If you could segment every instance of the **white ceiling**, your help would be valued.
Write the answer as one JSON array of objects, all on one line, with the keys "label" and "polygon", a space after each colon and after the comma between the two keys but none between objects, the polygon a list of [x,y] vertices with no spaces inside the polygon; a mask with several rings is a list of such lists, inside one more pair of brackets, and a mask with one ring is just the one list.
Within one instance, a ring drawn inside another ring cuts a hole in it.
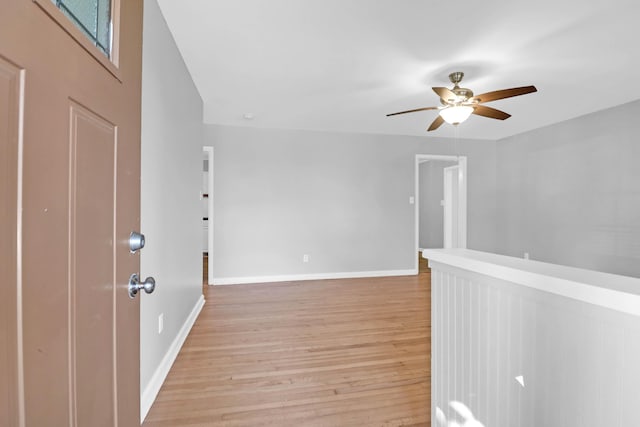
[{"label": "white ceiling", "polygon": [[[439,104],[430,86],[451,86],[446,75],[453,71],[465,71],[463,85],[477,93],[533,84],[539,92],[488,104],[513,115],[506,122],[474,116],[458,127],[458,136],[468,138],[498,139],[640,98],[640,5],[634,0],[542,0],[524,2],[489,0],[480,1],[354,0],[158,0],[204,103],[204,121],[210,123],[240,126],[450,137],[454,136],[453,127],[446,124],[433,133],[425,131],[437,114],[435,110],[386,118],[387,113]],[[247,112],[255,116],[251,121],[243,117]]]}]

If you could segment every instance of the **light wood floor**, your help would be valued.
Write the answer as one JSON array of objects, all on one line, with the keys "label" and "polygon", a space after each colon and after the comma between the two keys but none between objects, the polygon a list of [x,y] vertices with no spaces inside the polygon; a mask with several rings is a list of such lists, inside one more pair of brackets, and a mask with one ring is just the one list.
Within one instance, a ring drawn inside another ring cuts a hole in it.
[{"label": "light wood floor", "polygon": [[419,276],[204,287],[206,303],[170,373],[145,421],[144,426],[389,426],[429,425],[430,413],[430,272],[422,261]]}]

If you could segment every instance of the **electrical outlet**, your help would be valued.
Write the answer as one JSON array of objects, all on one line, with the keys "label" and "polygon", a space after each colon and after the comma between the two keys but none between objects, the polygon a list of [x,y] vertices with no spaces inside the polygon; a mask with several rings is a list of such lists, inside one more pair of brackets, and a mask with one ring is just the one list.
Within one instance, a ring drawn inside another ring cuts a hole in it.
[{"label": "electrical outlet", "polygon": [[303,257],[303,261],[304,263],[308,263],[309,261],[309,256],[308,254],[304,254]]},{"label": "electrical outlet", "polygon": [[530,253],[526,252],[524,254],[524,259],[528,259],[527,260],[529,259],[529,254]]},{"label": "electrical outlet", "polygon": [[161,313],[158,318],[158,332],[160,335],[163,331],[164,318],[164,314],[162,313]]},{"label": "electrical outlet", "polygon": [[410,196],[409,199],[409,204],[413,205],[414,203],[415,205],[415,198],[414,196]]}]

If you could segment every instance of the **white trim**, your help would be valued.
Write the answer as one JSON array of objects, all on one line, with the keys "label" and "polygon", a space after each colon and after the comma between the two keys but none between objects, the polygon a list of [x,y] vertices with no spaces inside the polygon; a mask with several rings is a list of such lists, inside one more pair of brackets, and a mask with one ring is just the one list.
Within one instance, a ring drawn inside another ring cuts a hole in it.
[{"label": "white trim", "polygon": [[364,278],[414,275],[418,274],[418,270],[417,269],[397,270],[369,271],[353,272],[324,273],[312,274],[288,275],[249,276],[245,277],[232,277],[214,278],[213,285],[229,285],[240,284],[263,283],[297,281],[316,280],[338,279],[353,278]]},{"label": "white trim", "polygon": [[[459,227],[461,247],[466,248],[467,244],[467,156],[444,155],[416,154],[415,157],[414,183],[414,218],[415,246],[414,255],[420,251],[419,244],[419,169],[419,164],[430,160],[437,161],[456,161],[460,167],[459,184],[460,182],[459,195]],[[418,271],[418,259],[414,256],[415,270]]]},{"label": "white trim", "polygon": [[459,161],[460,158],[465,158],[466,160],[466,157],[462,156],[461,157],[453,155],[443,155],[421,154],[416,154],[416,158],[420,160],[420,163],[431,160],[434,161]]},{"label": "white trim", "polygon": [[174,362],[198,316],[205,303],[204,297],[202,294],[181,328],[155,372],[141,394],[140,410],[141,424],[144,420],[155,400]]},{"label": "white trim", "polygon": [[207,176],[208,180],[208,188],[207,209],[208,213],[207,236],[208,244],[207,242],[208,263],[207,281],[209,285],[213,284],[213,261],[214,239],[214,148],[211,146],[203,146],[203,153],[207,154],[208,164],[208,172]]},{"label": "white trim", "polygon": [[429,249],[423,252],[423,257],[429,260],[430,268],[446,270],[447,266],[498,279],[515,284],[559,295],[640,317],[640,279],[636,278],[524,259],[496,254],[463,249]]}]

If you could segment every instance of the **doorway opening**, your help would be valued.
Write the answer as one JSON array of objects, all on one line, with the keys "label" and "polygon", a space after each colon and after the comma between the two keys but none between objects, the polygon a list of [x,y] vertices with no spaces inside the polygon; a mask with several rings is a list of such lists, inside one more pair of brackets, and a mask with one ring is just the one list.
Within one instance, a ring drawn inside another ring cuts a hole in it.
[{"label": "doorway opening", "polygon": [[[422,250],[428,247],[459,248],[466,248],[467,244],[467,160],[465,156],[418,154],[415,157],[415,249],[414,254],[418,254]],[[425,192],[425,184],[424,174],[426,165],[430,166],[431,172],[437,174],[438,179],[435,184],[441,192],[437,194],[430,194]],[[421,240],[421,229],[426,232],[429,210],[433,211],[439,209],[442,213],[442,220],[433,221],[435,224],[429,224],[431,242],[437,242],[429,244],[425,243],[424,232]],[[418,258],[414,255],[416,273],[418,270]],[[437,245],[442,241],[442,246]]]},{"label": "doorway opening", "polygon": [[205,146],[203,149],[203,182],[202,186],[203,214],[203,281],[209,285],[213,285],[213,252],[214,248],[213,244],[214,228],[213,230],[214,202],[214,150],[212,146]]}]

